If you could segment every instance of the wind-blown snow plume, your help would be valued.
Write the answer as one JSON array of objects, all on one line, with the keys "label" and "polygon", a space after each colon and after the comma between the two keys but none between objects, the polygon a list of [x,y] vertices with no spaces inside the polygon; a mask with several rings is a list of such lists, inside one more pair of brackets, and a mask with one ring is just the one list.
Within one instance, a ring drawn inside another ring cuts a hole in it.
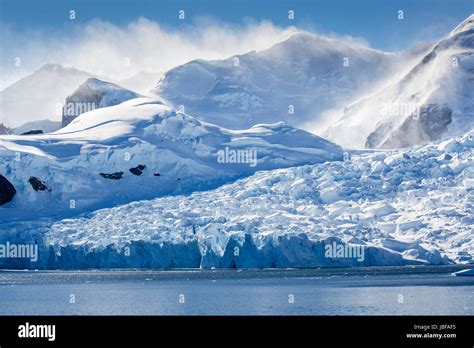
[{"label": "wind-blown snow plume", "polygon": [[325,134],[332,140],[345,146],[379,148],[395,148],[406,147],[463,134],[474,126],[474,15],[471,15],[456,28],[444,39],[435,44],[417,63],[410,71],[397,81],[383,88],[378,92],[346,107],[342,118],[331,126]]},{"label": "wind-blown snow plume", "polygon": [[[199,17],[189,24],[183,23],[175,28],[165,27],[156,22],[142,17],[124,27],[99,20],[94,20],[81,27],[77,27],[73,35],[65,38],[57,33],[36,31],[32,41],[13,31],[3,32],[4,48],[9,43],[15,50],[17,56],[23,58],[24,69],[4,71],[3,76],[10,81],[9,75],[18,71],[31,73],[46,62],[70,65],[98,76],[107,76],[115,81],[127,78],[143,71],[162,72],[196,58],[207,59],[220,59],[254,50],[264,49],[287,38],[295,29],[291,27],[281,28],[267,21],[257,22],[249,22],[241,26],[222,23],[208,18]],[[2,82],[3,88],[7,86]]]},{"label": "wind-blown snow plume", "polygon": [[373,89],[381,82],[392,76],[399,68],[412,58],[414,52],[388,53],[372,49],[354,39],[329,37],[301,31],[266,50],[238,55],[222,60],[207,61],[201,59],[192,61],[168,71],[153,91],[157,95],[162,96],[177,106],[184,105],[189,112],[205,120],[225,127],[234,128],[248,127],[255,123],[285,121],[299,127],[312,125],[321,120],[322,113],[326,110],[343,105],[356,97]]}]

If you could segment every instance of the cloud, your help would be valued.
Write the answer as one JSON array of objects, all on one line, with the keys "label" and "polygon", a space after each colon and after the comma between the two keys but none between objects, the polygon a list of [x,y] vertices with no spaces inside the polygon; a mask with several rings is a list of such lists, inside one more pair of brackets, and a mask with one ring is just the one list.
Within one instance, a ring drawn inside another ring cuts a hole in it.
[{"label": "cloud", "polygon": [[[201,17],[188,24],[184,23],[180,27],[167,28],[154,21],[142,17],[122,27],[102,20],[93,20],[82,26],[77,26],[67,34],[59,32],[15,32],[10,28],[1,28],[6,53],[2,54],[2,87],[8,81],[31,72],[46,63],[60,63],[118,80],[132,76],[141,71],[165,71],[173,67],[194,59],[220,59],[254,50],[262,50],[289,37],[297,29],[293,27],[278,27],[268,21],[254,22],[249,21],[241,25],[234,25],[218,22],[210,18]],[[24,69],[15,69],[13,62],[16,57],[21,57]]]}]

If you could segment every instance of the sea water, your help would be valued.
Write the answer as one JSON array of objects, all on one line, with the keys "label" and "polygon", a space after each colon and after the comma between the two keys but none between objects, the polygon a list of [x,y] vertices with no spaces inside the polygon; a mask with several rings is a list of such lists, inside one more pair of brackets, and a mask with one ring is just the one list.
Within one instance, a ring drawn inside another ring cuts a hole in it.
[{"label": "sea water", "polygon": [[392,268],[388,272],[383,268],[328,270],[206,270],[146,271],[140,270],[44,271],[0,271],[0,315],[474,315],[474,277],[457,277],[446,271],[417,272],[403,267]]}]

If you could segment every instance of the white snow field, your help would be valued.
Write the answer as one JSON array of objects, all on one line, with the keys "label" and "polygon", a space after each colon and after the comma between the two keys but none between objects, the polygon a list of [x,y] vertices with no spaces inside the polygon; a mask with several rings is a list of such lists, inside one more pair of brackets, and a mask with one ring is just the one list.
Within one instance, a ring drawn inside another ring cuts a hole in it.
[{"label": "white snow field", "polygon": [[[305,267],[377,265],[472,263],[474,254],[474,132],[461,137],[409,150],[371,151],[345,156],[345,161],[332,162],[259,172],[251,176],[206,192],[197,192],[187,195],[163,197],[100,210],[84,217],[62,220],[45,229],[45,244],[50,245],[48,267],[74,268],[79,267]],[[349,257],[326,257],[326,245],[338,245],[363,248],[363,258]]]},{"label": "white snow field", "polygon": [[463,134],[474,127],[474,13],[460,24],[444,39],[433,46],[406,75],[372,95],[368,95],[357,102],[345,107],[343,117],[326,131],[323,136],[343,146],[354,148],[400,148],[430,142]]},{"label": "white snow field", "polygon": [[[232,131],[199,121],[192,117],[175,111],[157,99],[136,98],[114,106],[97,109],[84,113],[60,130],[49,134],[19,136],[15,135],[0,135],[0,174],[12,183],[17,192],[12,202],[5,204],[0,210],[0,221],[37,216],[47,217],[64,214],[75,215],[81,212],[141,199],[153,198],[167,194],[176,194],[216,187],[221,184],[253,173],[259,170],[280,168],[327,161],[342,160],[343,152],[339,146],[304,131],[293,128],[283,123],[268,125],[258,125],[246,130]],[[29,181],[34,176],[45,186],[36,190]]]}]

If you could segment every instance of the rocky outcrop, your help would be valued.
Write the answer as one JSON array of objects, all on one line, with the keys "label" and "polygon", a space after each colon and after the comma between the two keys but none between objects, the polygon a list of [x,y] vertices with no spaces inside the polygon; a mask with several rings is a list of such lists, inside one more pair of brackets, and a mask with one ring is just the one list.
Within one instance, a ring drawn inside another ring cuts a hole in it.
[{"label": "rocky outcrop", "polygon": [[420,108],[419,114],[413,115],[407,118],[400,127],[396,130],[383,142],[377,144],[377,135],[382,133],[376,131],[369,135],[366,144],[366,148],[373,148],[377,147],[384,148],[404,148],[413,146],[419,144],[439,140],[446,131],[448,126],[452,121],[452,110],[445,104],[441,105],[437,104],[429,104]]},{"label": "rocky outcrop", "polygon": [[114,173],[109,173],[111,174],[104,173],[100,173],[101,176],[107,179],[117,180],[122,179],[124,173],[122,172],[116,172]]},{"label": "rocky outcrop", "polygon": [[16,193],[16,189],[15,188],[4,176],[0,175],[0,206],[1,206],[11,201],[13,201],[12,200]]},{"label": "rocky outcrop", "polygon": [[9,128],[2,123],[0,123],[0,135],[4,134],[9,135],[7,134],[11,134],[13,133],[12,129]]},{"label": "rocky outcrop", "polygon": [[96,109],[116,105],[128,100],[135,98],[142,96],[141,95],[117,85],[94,78],[90,78],[81,85],[69,96],[66,99],[64,107],[63,105],[62,127],[66,126],[81,114]]},{"label": "rocky outcrop", "polygon": [[43,131],[41,130],[32,130],[19,134],[22,135],[32,135],[43,134]]},{"label": "rocky outcrop", "polygon": [[32,187],[35,191],[51,191],[41,180],[36,177],[32,176],[28,180]]},{"label": "rocky outcrop", "polygon": [[144,165],[138,165],[137,167],[131,168],[129,170],[131,173],[137,176],[140,176],[143,172],[143,170],[147,167]]}]

